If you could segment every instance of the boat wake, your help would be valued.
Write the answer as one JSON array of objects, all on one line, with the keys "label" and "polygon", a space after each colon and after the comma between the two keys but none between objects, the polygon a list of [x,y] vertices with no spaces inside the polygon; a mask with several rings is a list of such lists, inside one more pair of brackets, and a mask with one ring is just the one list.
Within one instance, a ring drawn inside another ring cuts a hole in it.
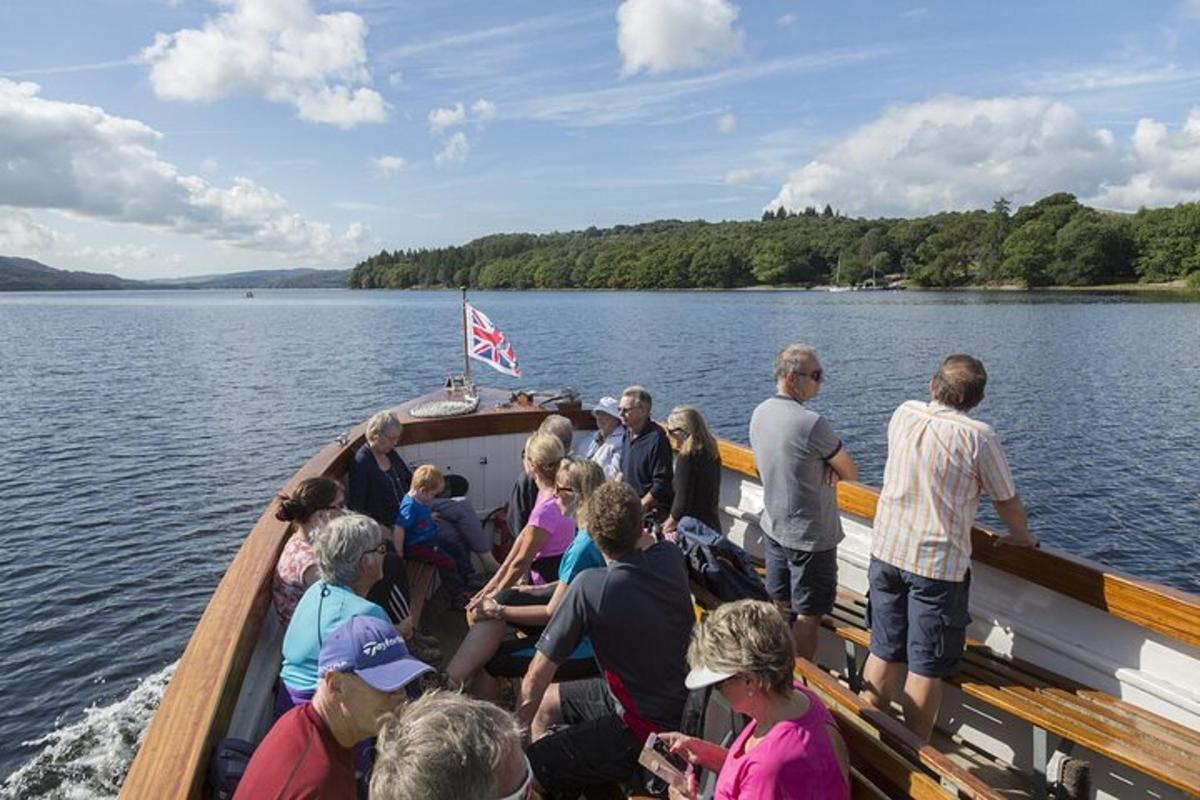
[{"label": "boat wake", "polygon": [[125,697],[111,704],[87,708],[81,721],[57,729],[38,739],[22,742],[23,746],[41,748],[27,763],[11,774],[0,788],[0,800],[23,800],[37,798],[60,800],[92,800],[96,798],[115,798],[174,670],[174,663],[159,672],[145,678]]}]

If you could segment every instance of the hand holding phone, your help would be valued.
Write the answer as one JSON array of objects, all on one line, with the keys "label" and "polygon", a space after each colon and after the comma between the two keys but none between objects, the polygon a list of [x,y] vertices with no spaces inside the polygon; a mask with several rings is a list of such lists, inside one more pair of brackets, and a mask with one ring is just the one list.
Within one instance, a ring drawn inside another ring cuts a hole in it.
[{"label": "hand holding phone", "polygon": [[669,745],[652,732],[647,739],[639,758],[639,763],[676,790],[685,793],[689,786],[688,775],[691,771],[691,766],[682,756],[671,752]]}]

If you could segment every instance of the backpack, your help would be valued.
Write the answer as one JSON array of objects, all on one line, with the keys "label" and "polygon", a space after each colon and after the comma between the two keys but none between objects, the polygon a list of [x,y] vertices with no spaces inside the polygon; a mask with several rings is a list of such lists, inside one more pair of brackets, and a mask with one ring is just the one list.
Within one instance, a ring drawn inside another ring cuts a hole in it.
[{"label": "backpack", "polygon": [[694,518],[685,516],[679,522],[676,529],[677,541],[686,561],[690,579],[722,602],[749,599],[767,601],[769,597],[762,580],[752,567],[749,557],[743,549],[717,531]]}]

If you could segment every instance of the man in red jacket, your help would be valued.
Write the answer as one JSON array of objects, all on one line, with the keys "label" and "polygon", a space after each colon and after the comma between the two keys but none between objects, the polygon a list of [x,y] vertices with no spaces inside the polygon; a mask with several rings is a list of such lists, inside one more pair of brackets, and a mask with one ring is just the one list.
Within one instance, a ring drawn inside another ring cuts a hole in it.
[{"label": "man in red jacket", "polygon": [[330,636],[321,647],[318,665],[319,684],[311,704],[299,705],[279,719],[257,748],[237,788],[235,800],[300,800],[314,797],[351,800],[356,798],[353,746],[378,734],[382,717],[406,700],[405,686],[432,667],[412,657],[403,640],[391,625],[372,617],[359,616],[349,619]]}]

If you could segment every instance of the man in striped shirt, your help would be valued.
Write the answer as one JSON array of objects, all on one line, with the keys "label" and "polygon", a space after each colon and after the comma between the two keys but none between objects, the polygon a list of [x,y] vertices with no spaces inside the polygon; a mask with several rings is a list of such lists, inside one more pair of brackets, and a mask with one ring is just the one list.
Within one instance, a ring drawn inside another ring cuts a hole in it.
[{"label": "man in striped shirt", "polygon": [[952,355],[945,359],[929,385],[932,402],[906,401],[894,413],[888,427],[888,457],[875,518],[869,570],[868,624],[871,632],[870,655],[864,668],[862,698],[879,709],[887,710],[907,669],[899,699],[907,726],[927,741],[932,732],[942,697],[942,678],[955,674],[965,645],[970,574],[971,538],[981,491],[987,492],[1009,533],[996,543],[1027,547],[1036,546],[997,435],[991,427],[966,415],[983,400],[987,377],[983,364],[969,355]]}]

